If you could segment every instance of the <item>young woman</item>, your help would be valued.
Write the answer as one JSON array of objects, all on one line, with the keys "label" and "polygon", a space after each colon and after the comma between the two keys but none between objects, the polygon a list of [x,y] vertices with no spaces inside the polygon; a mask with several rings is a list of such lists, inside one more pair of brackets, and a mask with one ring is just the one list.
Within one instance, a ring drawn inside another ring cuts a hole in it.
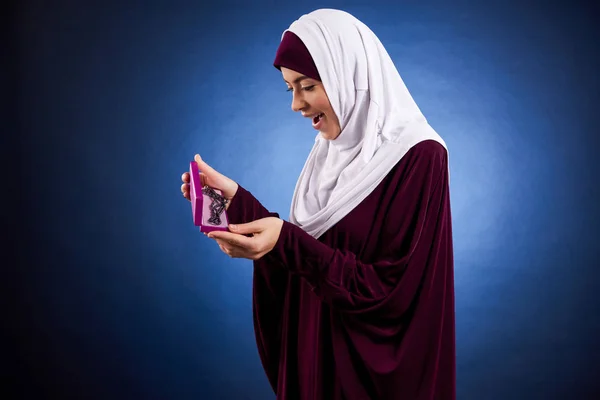
[{"label": "young woman", "polygon": [[[220,189],[229,202],[227,212],[231,223],[230,232],[209,233],[226,255],[254,260],[253,309],[256,338],[262,364],[278,399],[335,400],[381,399],[434,400],[455,399],[455,330],[452,232],[449,187],[448,155],[445,143],[428,124],[409,93],[383,45],[368,27],[346,12],[325,9],[302,16],[284,32],[274,63],[292,94],[292,109],[310,119],[318,137],[296,184],[288,223],[264,208],[249,191],[211,168],[196,154],[203,184]],[[189,200],[189,174],[184,173],[181,191]]]}]

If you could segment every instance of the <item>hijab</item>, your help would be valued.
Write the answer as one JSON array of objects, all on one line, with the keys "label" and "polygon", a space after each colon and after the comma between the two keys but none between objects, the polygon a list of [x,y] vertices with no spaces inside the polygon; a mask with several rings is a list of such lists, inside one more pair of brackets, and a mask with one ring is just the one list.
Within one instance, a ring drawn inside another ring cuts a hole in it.
[{"label": "hijab", "polygon": [[285,67],[300,73],[310,78],[321,81],[321,79],[316,66],[308,50],[299,37],[290,31],[286,31],[283,35],[281,42],[276,54],[274,65],[277,69],[281,70],[281,67]]},{"label": "hijab", "polygon": [[315,238],[319,237],[343,218],[369,195],[414,145],[425,140],[435,140],[447,148],[443,140],[429,124],[414,101],[386,50],[376,35],[363,23],[347,12],[331,9],[320,9],[300,17],[285,30],[274,63],[277,68],[283,66],[322,81],[333,109],[340,122],[341,133],[335,140],[329,140],[318,134],[296,184],[290,210],[290,222],[300,227]]}]

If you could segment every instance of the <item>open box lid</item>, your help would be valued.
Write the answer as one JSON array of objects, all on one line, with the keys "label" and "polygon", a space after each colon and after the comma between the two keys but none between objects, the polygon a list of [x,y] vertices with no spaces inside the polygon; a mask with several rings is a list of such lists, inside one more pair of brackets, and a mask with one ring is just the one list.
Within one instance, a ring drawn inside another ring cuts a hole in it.
[{"label": "open box lid", "polygon": [[192,161],[190,164],[190,198],[192,210],[193,218],[193,222],[195,226],[201,226],[202,224],[203,194],[202,196],[202,185],[197,164],[197,163]]},{"label": "open box lid", "polygon": [[[210,208],[212,204],[211,198],[204,193],[199,171],[198,167],[196,162],[192,161],[190,164],[190,200],[192,209],[193,221],[194,225],[200,227],[200,231],[205,233],[217,230],[220,231],[228,231],[228,220],[227,213],[224,209],[220,215],[220,222],[219,224],[207,223],[204,218],[211,213]],[[212,189],[217,195],[222,196],[221,191],[216,189]]]}]

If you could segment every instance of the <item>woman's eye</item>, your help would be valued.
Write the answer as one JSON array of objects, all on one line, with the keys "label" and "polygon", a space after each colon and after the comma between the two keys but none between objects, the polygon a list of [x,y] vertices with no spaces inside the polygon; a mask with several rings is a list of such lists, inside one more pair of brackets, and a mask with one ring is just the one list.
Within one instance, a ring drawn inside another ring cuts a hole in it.
[{"label": "woman's eye", "polygon": [[[300,88],[303,90],[306,91],[312,91],[314,89],[315,85],[311,85],[309,86]],[[287,90],[289,92],[293,92],[294,89],[292,87],[288,87]]]}]

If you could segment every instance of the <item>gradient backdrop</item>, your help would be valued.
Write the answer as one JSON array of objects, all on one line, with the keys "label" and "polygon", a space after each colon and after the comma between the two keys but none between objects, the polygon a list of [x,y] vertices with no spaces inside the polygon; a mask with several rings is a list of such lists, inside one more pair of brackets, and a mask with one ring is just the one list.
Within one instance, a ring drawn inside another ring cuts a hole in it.
[{"label": "gradient backdrop", "polygon": [[281,76],[271,65],[282,31],[299,16],[320,7],[344,8],[370,26],[386,46],[419,106],[450,147],[456,271],[458,399],[600,399],[599,222],[598,116],[600,109],[599,7],[521,2],[382,2],[257,2],[203,5],[199,2],[56,1],[21,1],[17,23],[18,103],[14,114],[20,129],[19,144],[25,156],[18,168],[23,182],[18,192],[27,214],[18,270],[12,270],[13,312],[7,324],[17,358],[5,364],[5,376],[21,393],[12,397],[104,399],[274,399],[255,348],[251,314],[251,262],[230,259],[192,225],[190,207],[180,194],[180,177],[197,151],[216,168],[253,192],[265,206],[287,218],[294,185],[316,135],[309,122],[292,112]]}]

